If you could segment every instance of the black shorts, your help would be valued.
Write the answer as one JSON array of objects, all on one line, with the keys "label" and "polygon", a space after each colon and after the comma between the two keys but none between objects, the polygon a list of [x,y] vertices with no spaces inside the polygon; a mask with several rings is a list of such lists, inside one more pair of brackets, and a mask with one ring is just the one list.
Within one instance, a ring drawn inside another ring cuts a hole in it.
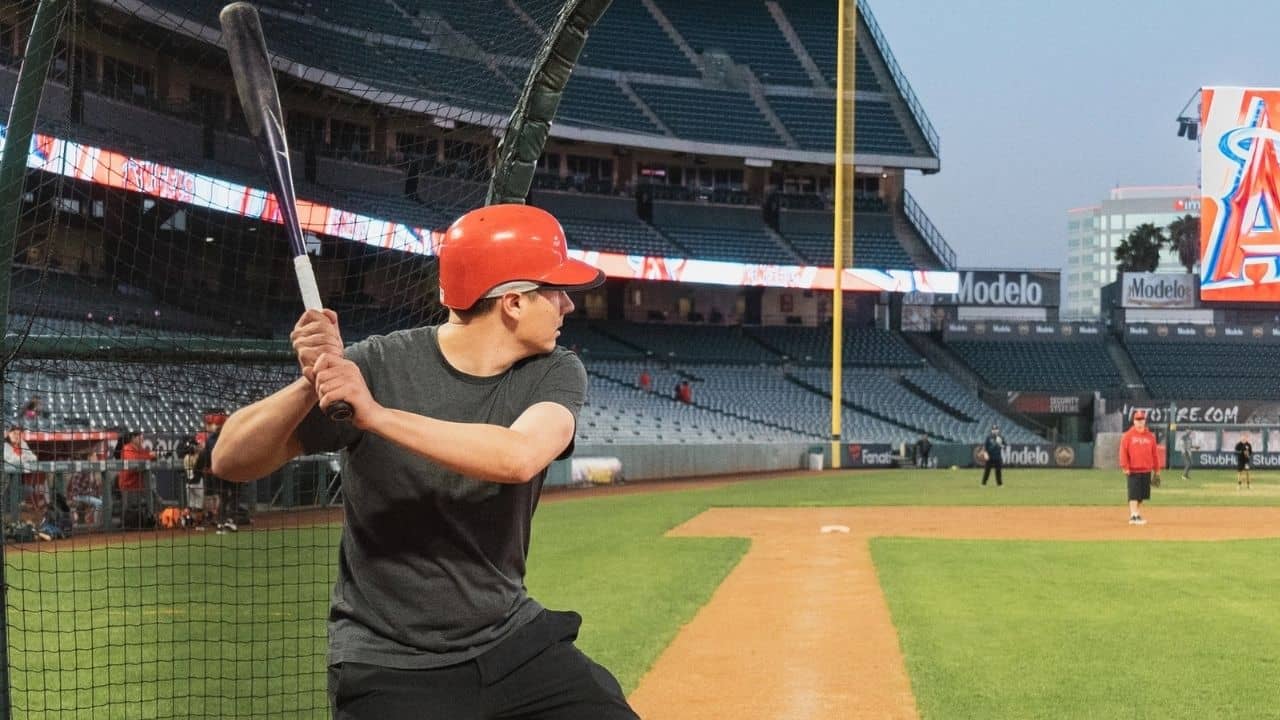
[{"label": "black shorts", "polygon": [[547,611],[486,653],[470,661],[436,669],[406,670],[349,662],[328,667],[328,689],[334,720],[470,720],[485,717],[553,717],[565,720],[639,720],[612,674],[574,646],[579,620],[576,614],[562,613]]},{"label": "black shorts", "polygon": [[1250,466],[1248,460],[1237,459],[1237,472],[1242,472],[1250,469]]},{"label": "black shorts", "polygon": [[1151,495],[1151,473],[1147,472],[1143,473],[1131,473],[1127,476],[1128,480],[1128,499],[1131,501],[1144,501],[1149,499]]}]

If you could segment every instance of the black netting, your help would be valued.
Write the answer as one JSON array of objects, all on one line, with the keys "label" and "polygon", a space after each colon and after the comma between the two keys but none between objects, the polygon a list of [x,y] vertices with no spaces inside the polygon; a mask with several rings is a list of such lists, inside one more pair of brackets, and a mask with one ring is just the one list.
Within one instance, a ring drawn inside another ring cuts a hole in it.
[{"label": "black netting", "polygon": [[[332,457],[306,458],[235,492],[202,484],[193,460],[209,420],[276,389],[296,375],[287,336],[301,311],[289,250],[237,100],[216,17],[222,3],[205,0],[78,0],[67,5],[46,81],[17,214],[4,351],[4,415],[21,429],[9,437],[3,497],[7,631],[13,718],[325,718],[325,620],[339,529],[340,471]],[[497,139],[561,2],[486,0],[265,0],[258,5],[282,96],[294,178],[322,297],[340,316],[345,341],[440,319],[432,238],[459,214],[483,202]],[[6,124],[38,3],[24,0],[0,6],[0,96]],[[111,455],[119,439],[137,431],[153,459],[136,471]],[[174,518],[176,529],[152,528]]]}]

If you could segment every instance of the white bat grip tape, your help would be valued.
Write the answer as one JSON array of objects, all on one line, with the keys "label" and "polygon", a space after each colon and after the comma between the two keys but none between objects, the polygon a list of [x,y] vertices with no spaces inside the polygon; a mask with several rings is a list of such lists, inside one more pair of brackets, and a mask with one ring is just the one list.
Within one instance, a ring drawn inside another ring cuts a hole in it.
[{"label": "white bat grip tape", "polygon": [[306,310],[315,309],[319,310],[323,308],[318,289],[317,283],[309,257],[304,254],[294,258],[295,271],[304,305]]}]

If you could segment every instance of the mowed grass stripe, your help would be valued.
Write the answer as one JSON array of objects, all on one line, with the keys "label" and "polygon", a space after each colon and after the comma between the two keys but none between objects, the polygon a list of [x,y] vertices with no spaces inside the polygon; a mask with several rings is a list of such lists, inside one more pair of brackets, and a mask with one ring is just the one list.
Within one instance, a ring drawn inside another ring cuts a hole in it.
[{"label": "mowed grass stripe", "polygon": [[1280,667],[1280,619],[1274,590],[1280,586],[1280,540],[1257,540],[1222,542],[1063,542],[963,541],[879,538],[872,541],[873,558],[899,634],[917,702],[924,719],[979,718],[990,720],[1039,718],[1095,720],[1130,718],[1280,718],[1280,684],[1268,681]]},{"label": "mowed grass stripe", "polygon": [[[8,553],[9,636],[16,717],[119,718],[210,717],[324,717],[324,623],[336,558],[337,526],[214,535],[201,533],[87,549]],[[1003,488],[979,487],[976,471],[868,471],[755,480],[720,488],[642,495],[566,499],[542,504],[536,516],[528,582],[533,596],[549,607],[577,609],[585,616],[580,646],[616,672],[629,691],[679,630],[702,606],[748,548],[745,539],[663,538],[668,530],[711,506],[1123,505],[1124,483],[1118,471],[1013,469]],[[1196,472],[1191,483],[1168,477],[1152,505],[1280,505],[1280,473],[1256,473],[1253,493],[1236,492],[1232,471]]]}]

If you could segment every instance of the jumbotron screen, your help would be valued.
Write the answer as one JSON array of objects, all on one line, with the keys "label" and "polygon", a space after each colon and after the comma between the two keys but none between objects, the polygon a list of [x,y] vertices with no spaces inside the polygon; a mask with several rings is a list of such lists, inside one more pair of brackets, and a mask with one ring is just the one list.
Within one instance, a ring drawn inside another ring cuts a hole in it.
[{"label": "jumbotron screen", "polygon": [[1205,87],[1201,95],[1201,176],[1202,180],[1201,227],[1201,299],[1205,301],[1280,302],[1280,162],[1276,151],[1280,136],[1280,89],[1225,87]]}]

